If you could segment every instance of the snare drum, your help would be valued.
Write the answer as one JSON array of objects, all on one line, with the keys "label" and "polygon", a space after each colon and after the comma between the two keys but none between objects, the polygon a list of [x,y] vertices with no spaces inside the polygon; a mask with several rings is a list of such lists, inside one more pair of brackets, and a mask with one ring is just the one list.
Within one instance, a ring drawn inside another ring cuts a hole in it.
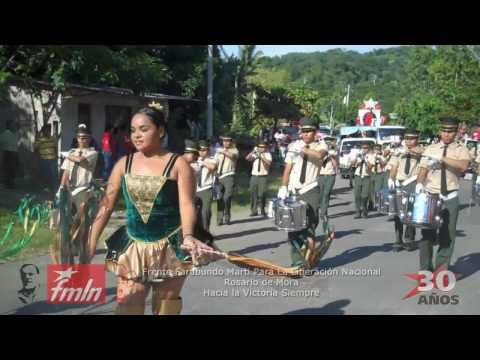
[{"label": "snare drum", "polygon": [[399,189],[393,190],[383,189],[375,194],[375,200],[377,208],[379,213],[390,216],[399,215],[400,210],[402,202],[402,198],[406,195],[405,192]]},{"label": "snare drum", "polygon": [[441,218],[442,202],[438,194],[432,194],[425,192],[421,192],[416,194],[414,193],[410,194],[404,198],[402,208],[400,212],[400,219],[404,224],[422,228],[433,229],[439,228],[443,224],[443,219]]},{"label": "snare drum", "polygon": [[307,228],[307,203],[302,200],[297,200],[296,196],[291,196],[283,200],[278,200],[278,201],[275,207],[275,213],[274,222],[278,229],[289,232],[300,231]]}]

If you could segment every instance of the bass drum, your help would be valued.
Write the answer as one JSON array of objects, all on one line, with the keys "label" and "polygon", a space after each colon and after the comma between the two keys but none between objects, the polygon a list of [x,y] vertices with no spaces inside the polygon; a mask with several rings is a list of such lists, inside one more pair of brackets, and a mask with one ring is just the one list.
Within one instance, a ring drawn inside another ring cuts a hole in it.
[{"label": "bass drum", "polygon": [[289,232],[299,231],[304,230],[307,226],[307,203],[302,200],[298,200],[295,196],[291,196],[283,200],[278,200],[277,205],[276,203],[274,222],[278,229]]},{"label": "bass drum", "polygon": [[442,202],[438,194],[432,194],[425,192],[421,192],[416,194],[414,193],[410,194],[404,198],[401,212],[400,213],[400,219],[404,224],[427,229],[437,229],[442,225],[443,221],[441,216],[442,206]]}]

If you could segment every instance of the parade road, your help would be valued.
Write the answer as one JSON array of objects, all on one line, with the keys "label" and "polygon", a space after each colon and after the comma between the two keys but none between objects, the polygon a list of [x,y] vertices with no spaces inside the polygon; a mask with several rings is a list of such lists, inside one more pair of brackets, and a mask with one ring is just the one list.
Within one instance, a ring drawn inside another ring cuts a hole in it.
[{"label": "parade road", "polygon": [[[394,240],[393,222],[387,218],[371,211],[368,219],[353,219],[354,211],[353,195],[346,181],[337,176],[329,214],[336,231],[336,238],[317,268],[308,276],[297,279],[272,277],[233,265],[224,260],[215,262],[199,269],[187,278],[182,294],[185,303],[181,314],[236,314],[240,315],[261,314],[335,315],[356,314],[480,314],[480,206],[470,207],[470,181],[462,181],[460,196],[461,209],[457,229],[457,236],[451,270],[457,278],[454,288],[447,292],[435,289],[403,299],[417,284],[405,274],[419,271],[419,250],[394,252],[392,247]],[[47,255],[18,262],[0,265],[0,314],[46,314],[51,315],[74,314],[113,314],[116,295],[115,277],[108,272],[106,276],[106,299],[104,304],[51,304],[46,301],[47,265],[50,259]],[[212,231],[217,237],[216,243],[223,251],[234,251],[243,255],[268,260],[284,266],[290,266],[290,249],[285,232],[278,231],[271,220],[258,217],[251,218],[246,214],[233,213],[231,226],[212,227]],[[40,270],[39,285],[34,302],[26,305],[20,302],[17,292],[21,287],[19,271],[21,266],[26,263],[36,264]],[[101,264],[106,252],[100,245],[93,263]],[[146,315],[151,313],[149,302],[146,308]],[[321,231],[317,229],[318,236],[321,240]],[[417,229],[417,240],[421,233]],[[211,222],[215,224],[215,214]]]}]

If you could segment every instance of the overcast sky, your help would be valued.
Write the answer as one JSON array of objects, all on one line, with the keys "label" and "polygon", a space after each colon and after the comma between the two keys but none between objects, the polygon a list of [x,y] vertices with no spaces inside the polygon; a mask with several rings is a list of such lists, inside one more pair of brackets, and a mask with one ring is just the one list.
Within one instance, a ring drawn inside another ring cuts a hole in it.
[{"label": "overcast sky", "polygon": [[[263,52],[264,56],[280,56],[288,53],[295,52],[309,52],[324,51],[339,48],[357,51],[358,52],[363,53],[377,49],[387,48],[399,46],[400,45],[257,45],[257,49]],[[222,45],[228,54],[238,54],[238,45]]]}]

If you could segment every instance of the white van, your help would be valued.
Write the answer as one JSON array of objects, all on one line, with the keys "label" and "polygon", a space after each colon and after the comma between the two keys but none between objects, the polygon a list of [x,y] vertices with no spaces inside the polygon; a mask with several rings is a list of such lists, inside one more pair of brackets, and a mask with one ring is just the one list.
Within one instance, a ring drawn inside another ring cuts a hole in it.
[{"label": "white van", "polygon": [[406,130],[404,126],[391,125],[385,126],[383,125],[377,128],[377,143],[382,145],[385,143],[399,143],[403,140]]}]

